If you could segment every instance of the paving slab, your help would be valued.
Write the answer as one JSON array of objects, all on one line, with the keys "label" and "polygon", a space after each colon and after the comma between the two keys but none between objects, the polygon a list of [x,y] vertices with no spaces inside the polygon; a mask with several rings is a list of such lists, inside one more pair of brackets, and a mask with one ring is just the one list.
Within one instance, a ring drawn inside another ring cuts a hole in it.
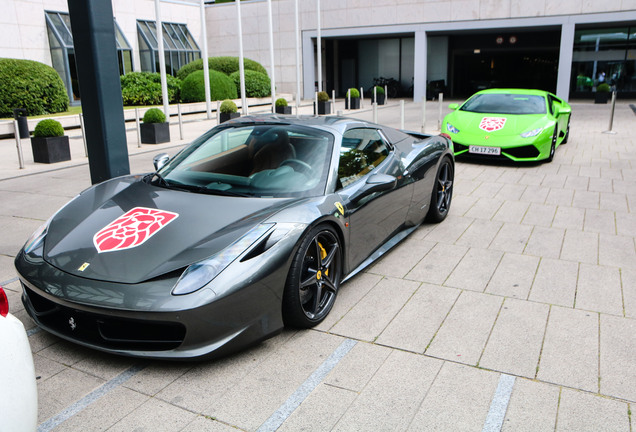
[{"label": "paving slab", "polygon": [[600,385],[601,393],[636,403],[636,373],[634,369],[634,353],[636,353],[636,320],[623,318],[601,314],[600,343]]},{"label": "paving slab", "polygon": [[15,257],[26,241],[35,230],[41,226],[46,219],[27,218],[11,216],[4,216],[0,215],[0,231],[2,234],[2,242],[0,242],[0,255]]},{"label": "paving slab", "polygon": [[447,278],[469,249],[467,247],[438,243],[405,277],[406,279],[437,284],[442,284]]},{"label": "paving slab", "polygon": [[442,361],[400,351],[393,351],[365,388],[361,392],[332,430],[337,431],[366,430],[370,431],[379,430],[405,430],[420,406],[442,366]]},{"label": "paving slab", "polygon": [[559,402],[560,388],[555,386],[525,379],[516,378],[501,432],[553,432],[557,421],[557,411]]},{"label": "paving slab", "polygon": [[473,223],[474,219],[466,217],[460,217],[453,215],[451,211],[444,223],[437,225],[426,237],[426,241],[441,242],[447,242],[454,243],[465,231],[469,226]]},{"label": "paving slab", "polygon": [[482,430],[490,405],[494,393],[498,384],[500,374],[477,369],[449,362],[445,362],[409,427],[408,431],[448,431],[452,430],[475,431]]},{"label": "paving slab", "polygon": [[391,277],[402,278],[435,246],[434,242],[419,239],[411,235],[401,244],[406,247],[395,248],[380,260],[367,270],[367,272],[378,274]]},{"label": "paving slab", "polygon": [[235,427],[218,421],[212,418],[200,415],[190,423],[184,428],[179,432],[235,432],[238,430]]},{"label": "paving slab", "polygon": [[324,384],[353,391],[359,393],[362,391],[384,363],[393,350],[383,346],[362,342],[358,342],[325,378]]},{"label": "paving slab", "polygon": [[528,225],[524,225],[505,223],[499,231],[491,243],[489,249],[497,250],[519,254],[522,253],[526,246],[529,238],[532,233],[532,227]]},{"label": "paving slab", "polygon": [[603,265],[627,268],[636,268],[636,250],[635,248],[634,237],[629,237],[606,234],[600,234],[599,239],[599,264]]},{"label": "paving slab", "polygon": [[458,264],[444,284],[446,286],[476,291],[483,292],[500,262],[503,256],[503,252],[495,250],[485,249],[471,248]]},{"label": "paving slab", "polygon": [[598,392],[599,363],[598,320],[598,314],[592,312],[552,306],[550,312],[537,376],[538,380],[593,392]]},{"label": "paving slab", "polygon": [[560,256],[562,247],[565,229],[559,228],[549,228],[541,226],[535,226],[524,250],[523,253],[527,255],[539,256],[551,258],[557,258]]},{"label": "paving slab", "polygon": [[581,264],[579,271],[579,277],[577,285],[576,308],[623,316],[623,301],[619,269],[612,267]]},{"label": "paving slab", "polygon": [[548,305],[506,298],[500,312],[479,362],[481,367],[529,378],[535,377],[545,331],[549,309]]},{"label": "paving slab", "polygon": [[502,222],[479,219],[476,219],[458,239],[454,244],[477,248],[486,249],[502,227]]},{"label": "paving slab", "polygon": [[440,328],[435,337],[426,351],[426,355],[472,365],[477,364],[501,307],[503,299],[501,297],[467,291],[463,291]]},{"label": "paving slab", "polygon": [[371,342],[375,340],[400,311],[420,285],[418,282],[392,278],[385,278],[372,288],[364,298],[357,304],[331,329],[332,333],[352,338]]},{"label": "paving slab", "polygon": [[631,318],[636,318],[636,270],[632,269],[621,269],[621,278],[623,294],[625,316]]},{"label": "paving slab", "polygon": [[556,211],[556,205],[550,204],[541,204],[533,202],[534,203],[530,203],[527,211],[522,221],[522,223],[529,225],[534,225],[544,227],[551,227]]},{"label": "paving slab", "polygon": [[582,230],[585,216],[585,210],[578,208],[566,206],[558,206],[552,223],[552,227],[569,229]]},{"label": "paving slab", "polygon": [[477,202],[466,212],[465,216],[473,218],[486,219],[490,220],[497,212],[503,203],[501,199],[486,197],[482,197],[477,200]]},{"label": "paving slab", "polygon": [[579,266],[578,263],[552,259],[548,258],[542,258],[535,276],[530,293],[528,297],[529,300],[569,307],[574,307]]},{"label": "paving slab", "polygon": [[504,202],[495,215],[493,216],[493,220],[504,222],[515,223],[519,224],[524,217],[530,205],[529,203],[517,201],[504,201]]},{"label": "paving slab", "polygon": [[575,390],[564,388],[562,391],[558,414],[558,420],[556,426],[555,431],[604,431],[627,432],[631,430],[629,422],[628,411],[628,407],[626,403],[616,401]]},{"label": "paving slab", "polygon": [[136,430],[144,430],[162,432],[176,432],[181,430],[196,419],[198,415],[190,411],[175,406],[154,398],[150,398],[122,419],[109,428],[109,432],[128,432]]},{"label": "paving slab", "polygon": [[423,353],[433,338],[460,294],[460,290],[427,284],[422,284],[415,293],[377,339],[375,343],[419,353]]},{"label": "paving slab", "polygon": [[534,256],[506,253],[503,257],[498,267],[486,288],[486,292],[499,295],[526,299],[530,290],[539,262],[539,258]]},{"label": "paving slab", "polygon": [[598,250],[599,236],[597,233],[587,232],[571,229],[566,229],[562,248],[560,256],[562,260],[579,262],[583,263],[594,264],[598,264]]}]

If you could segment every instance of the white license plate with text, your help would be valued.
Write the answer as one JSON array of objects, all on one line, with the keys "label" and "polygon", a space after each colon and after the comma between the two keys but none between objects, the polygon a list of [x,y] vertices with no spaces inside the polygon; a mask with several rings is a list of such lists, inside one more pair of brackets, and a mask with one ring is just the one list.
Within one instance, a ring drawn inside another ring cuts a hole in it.
[{"label": "white license plate with text", "polygon": [[500,155],[501,153],[501,148],[497,147],[493,147],[481,146],[470,145],[469,148],[469,153],[477,154],[490,155]]}]

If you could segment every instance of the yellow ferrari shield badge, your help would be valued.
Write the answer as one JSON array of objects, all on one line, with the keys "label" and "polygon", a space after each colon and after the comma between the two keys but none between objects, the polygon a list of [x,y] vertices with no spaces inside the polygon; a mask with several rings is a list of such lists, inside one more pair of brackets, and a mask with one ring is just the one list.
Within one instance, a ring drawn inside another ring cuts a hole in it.
[{"label": "yellow ferrari shield badge", "polygon": [[335,202],[335,205],[339,212],[343,215],[344,215],[344,209],[343,205],[339,202]]},{"label": "yellow ferrari shield badge", "polygon": [[78,271],[83,272],[90,264],[91,263],[85,262],[78,268]]}]

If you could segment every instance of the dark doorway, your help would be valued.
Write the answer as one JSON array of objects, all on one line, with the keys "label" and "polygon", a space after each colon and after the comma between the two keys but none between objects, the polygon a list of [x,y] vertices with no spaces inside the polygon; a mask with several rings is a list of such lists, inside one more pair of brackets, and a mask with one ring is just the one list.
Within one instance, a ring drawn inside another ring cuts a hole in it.
[{"label": "dark doorway", "polygon": [[452,97],[465,98],[480,90],[488,88],[532,88],[555,92],[558,72],[560,30],[536,32],[507,32],[465,35],[452,35],[449,39],[450,60],[449,71]]}]

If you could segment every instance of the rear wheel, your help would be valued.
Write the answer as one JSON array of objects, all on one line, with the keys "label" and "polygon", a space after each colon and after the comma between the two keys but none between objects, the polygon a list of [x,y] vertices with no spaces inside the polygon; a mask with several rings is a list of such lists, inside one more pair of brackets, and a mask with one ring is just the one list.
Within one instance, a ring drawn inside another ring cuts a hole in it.
[{"label": "rear wheel", "polygon": [[327,316],[334,304],[342,275],[341,258],[342,251],[338,235],[332,227],[325,225],[319,225],[311,230],[303,239],[292,262],[284,291],[282,307],[283,318],[286,325],[302,328],[310,328],[320,323]]},{"label": "rear wheel", "polygon": [[554,132],[552,138],[549,156],[546,160],[546,162],[552,162],[555,153],[557,140],[558,136],[558,126],[555,126]]},{"label": "rear wheel", "polygon": [[568,119],[568,121],[565,134],[563,139],[561,143],[561,144],[565,144],[567,143],[569,138],[570,124],[570,119]]},{"label": "rear wheel", "polygon": [[454,178],[454,168],[450,159],[446,156],[442,161],[438,169],[435,183],[432,190],[430,206],[426,218],[428,222],[438,223],[444,220],[447,216],[451,204]]}]

